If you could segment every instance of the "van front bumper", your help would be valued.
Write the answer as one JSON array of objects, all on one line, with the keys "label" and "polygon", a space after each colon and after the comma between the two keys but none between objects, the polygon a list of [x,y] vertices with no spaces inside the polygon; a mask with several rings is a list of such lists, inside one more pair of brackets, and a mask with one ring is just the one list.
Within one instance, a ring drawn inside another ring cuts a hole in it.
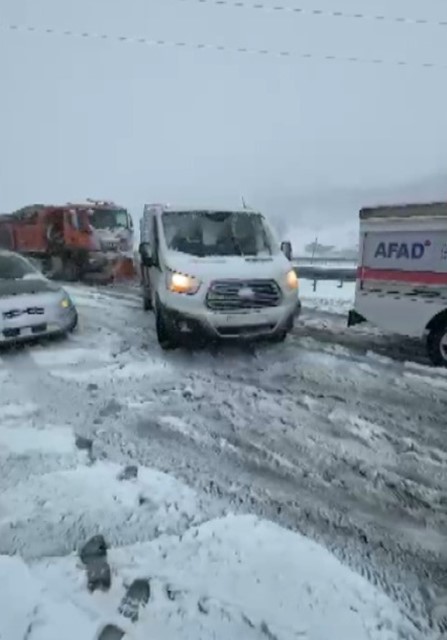
[{"label": "van front bumper", "polygon": [[296,318],[300,315],[302,302],[295,300],[289,304],[258,310],[250,310],[245,312],[223,313],[212,312],[204,307],[199,313],[162,304],[160,309],[166,322],[180,335],[202,336],[210,339],[247,340],[273,337],[284,332],[288,332],[292,330]]}]

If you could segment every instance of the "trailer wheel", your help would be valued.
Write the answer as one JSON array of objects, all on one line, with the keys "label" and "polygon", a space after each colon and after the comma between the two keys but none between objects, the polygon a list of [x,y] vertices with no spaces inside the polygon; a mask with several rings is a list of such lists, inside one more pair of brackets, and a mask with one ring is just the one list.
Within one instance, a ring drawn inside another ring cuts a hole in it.
[{"label": "trailer wheel", "polygon": [[427,346],[428,354],[432,363],[436,366],[440,366],[447,367],[447,322],[436,324],[429,332],[427,340]]}]

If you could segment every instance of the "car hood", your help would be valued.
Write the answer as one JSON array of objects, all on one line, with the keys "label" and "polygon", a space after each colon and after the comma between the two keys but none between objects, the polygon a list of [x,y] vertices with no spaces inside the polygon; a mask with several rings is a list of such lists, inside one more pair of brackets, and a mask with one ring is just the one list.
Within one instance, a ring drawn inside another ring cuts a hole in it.
[{"label": "car hood", "polygon": [[7,297],[25,295],[54,292],[61,291],[61,287],[44,278],[22,279],[18,279],[14,280],[10,279],[0,279],[0,299]]},{"label": "car hood", "polygon": [[221,257],[211,257],[199,258],[177,252],[168,252],[167,263],[170,269],[192,276],[205,279],[268,279],[275,278],[286,273],[292,268],[290,263],[282,253],[266,257],[245,257],[241,256]]}]

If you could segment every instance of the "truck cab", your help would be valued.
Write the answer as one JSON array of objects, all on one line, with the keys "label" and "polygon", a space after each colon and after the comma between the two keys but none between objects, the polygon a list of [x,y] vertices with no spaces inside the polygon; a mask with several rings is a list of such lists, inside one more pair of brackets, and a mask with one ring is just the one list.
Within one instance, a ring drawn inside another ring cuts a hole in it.
[{"label": "truck cab", "polygon": [[[298,277],[290,261],[283,251],[270,226],[262,214],[256,211],[245,209],[240,210],[191,208],[172,208],[165,205],[146,205],[140,224],[140,246],[141,276],[145,309],[153,309],[156,317],[157,338],[163,349],[175,348],[186,335],[193,335],[215,339],[238,339],[269,338],[273,340],[284,340],[293,327],[294,320],[300,310]],[[289,254],[290,245],[286,243],[285,248]]]}]

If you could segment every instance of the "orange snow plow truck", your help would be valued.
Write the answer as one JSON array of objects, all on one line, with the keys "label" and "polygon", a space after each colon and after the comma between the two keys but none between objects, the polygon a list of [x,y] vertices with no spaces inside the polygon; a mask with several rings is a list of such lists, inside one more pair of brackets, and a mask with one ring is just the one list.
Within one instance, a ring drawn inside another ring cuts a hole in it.
[{"label": "orange snow plow truck", "polygon": [[108,202],[88,200],[85,204],[68,204],[60,206],[36,204],[24,207],[10,214],[0,215],[0,247],[15,251],[39,262],[43,272],[51,278],[69,281],[80,280],[95,283],[108,283],[133,278],[135,274],[133,251],[133,226],[131,217],[127,210]]}]

